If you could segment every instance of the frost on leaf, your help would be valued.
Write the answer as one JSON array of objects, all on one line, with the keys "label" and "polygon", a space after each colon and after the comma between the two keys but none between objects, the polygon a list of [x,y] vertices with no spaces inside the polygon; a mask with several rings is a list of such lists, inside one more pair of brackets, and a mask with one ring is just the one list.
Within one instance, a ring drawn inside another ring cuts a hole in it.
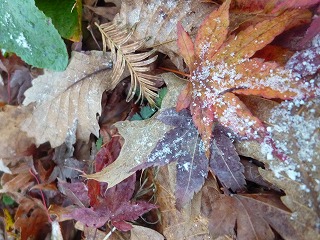
[{"label": "frost on leaf", "polygon": [[168,131],[165,135],[157,144],[144,163],[138,167],[140,169],[152,166],[161,166],[169,163],[173,161],[177,161],[176,168],[177,172],[176,187],[176,199],[177,207],[180,208],[193,198],[194,193],[198,192],[203,184],[208,172],[208,161],[205,156],[203,145],[197,131],[192,122],[191,116],[186,109],[177,114],[174,108],[163,110],[157,118],[166,124],[174,127],[172,130]]},{"label": "frost on leaf", "polygon": [[[159,140],[163,137],[165,133],[171,129],[172,127],[156,119],[157,113],[150,119],[139,121],[127,121],[119,122],[115,124],[120,134],[125,140],[125,142],[121,150],[119,157],[112,163],[97,173],[86,175],[87,178],[99,181],[107,182],[109,187],[115,186],[115,185],[133,174],[132,169],[143,163],[154,148]],[[171,73],[161,75],[168,87],[168,92],[162,102],[162,108],[173,108],[176,104],[177,98],[182,89],[184,81],[178,77]],[[131,153],[139,153],[134,155]]]},{"label": "frost on leaf", "polygon": [[[183,91],[177,106],[177,111],[186,107],[185,103],[190,102],[190,108],[194,122],[203,139],[207,151],[209,148],[213,123],[216,121],[229,128],[239,137],[243,139],[261,139],[265,134],[265,128],[258,118],[253,115],[235,94],[256,95],[266,98],[277,98],[282,99],[303,98],[307,92],[306,85],[301,84],[300,78],[285,69],[280,67],[274,62],[265,62],[261,59],[254,58],[250,59],[256,51],[260,50],[273,40],[276,36],[283,32],[293,19],[299,16],[299,10],[289,10],[269,19],[248,27],[237,34],[228,36],[229,16],[229,7],[230,1],[225,1],[218,10],[212,12],[205,20],[200,27],[195,42],[195,61],[190,71],[191,76],[190,81],[189,91]],[[211,36],[217,36],[222,37],[217,39]]]},{"label": "frost on leaf", "polygon": [[301,51],[296,52],[286,64],[286,68],[291,70],[297,73],[302,77],[315,74],[320,68],[320,33],[313,38],[311,42],[311,46]]},{"label": "frost on leaf", "polygon": [[300,232],[304,232],[306,239],[315,239],[319,236],[320,230],[320,201],[319,197],[320,181],[320,176],[319,172],[320,164],[320,159],[319,155],[320,147],[319,141],[320,137],[319,131],[320,127],[319,112],[320,100],[318,98],[306,102],[302,101],[288,102],[283,103],[271,110],[271,117],[267,120],[270,124],[269,131],[277,148],[284,152],[288,156],[288,160],[283,162],[271,157],[270,148],[267,144],[262,145],[261,150],[263,153],[269,156],[269,161],[266,161],[271,171],[261,171],[262,176],[268,181],[275,184],[285,192],[286,196],[282,196],[282,200],[287,207],[291,209],[292,213],[291,217],[293,226]]},{"label": "frost on leaf", "polygon": [[155,48],[159,51],[169,56],[172,61],[178,68],[183,69],[182,59],[180,56],[176,42],[177,36],[176,27],[179,20],[188,32],[194,33],[194,31],[200,24],[203,19],[215,8],[215,4],[206,3],[195,1],[176,0],[172,1],[153,1],[135,0],[133,1],[122,1],[120,13],[120,19],[124,19],[130,27],[137,26],[133,35],[136,39],[141,39],[150,38],[150,40],[146,42],[146,47],[151,48]]},{"label": "frost on leaf", "polygon": [[99,126],[96,117],[97,113],[101,113],[101,98],[103,91],[110,88],[110,84],[111,70],[109,64],[111,59],[109,54],[105,55],[100,52],[81,53],[73,52],[71,60],[67,68],[64,72],[56,72],[46,71],[45,74],[33,80],[33,86],[25,92],[26,98],[23,103],[26,105],[35,101],[35,106],[32,117],[30,117],[22,123],[22,129],[28,133],[28,135],[35,137],[37,145],[49,141],[52,147],[56,147],[62,144],[76,121],[78,122],[77,131],[77,139],[88,141],[90,133],[92,133],[98,136]]}]

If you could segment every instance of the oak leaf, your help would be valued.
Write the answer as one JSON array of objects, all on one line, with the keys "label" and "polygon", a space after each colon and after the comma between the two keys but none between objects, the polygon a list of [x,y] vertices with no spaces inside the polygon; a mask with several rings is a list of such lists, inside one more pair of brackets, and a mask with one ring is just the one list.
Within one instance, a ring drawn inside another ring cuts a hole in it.
[{"label": "oak leaf", "polygon": [[[256,95],[266,98],[273,98],[288,99],[304,97],[307,91],[304,85],[299,82],[297,76],[279,66],[274,62],[265,62],[261,59],[254,58],[250,59],[256,51],[261,49],[269,43],[289,25],[291,20],[299,16],[299,10],[288,10],[270,19],[249,27],[235,35],[230,34],[228,30],[229,22],[229,10],[230,0],[227,0],[216,10],[211,13],[204,21],[200,27],[194,43],[194,52],[182,57],[189,60],[189,55],[194,55],[194,61],[190,66],[190,82],[179,98],[177,111],[189,106],[195,123],[205,144],[208,155],[213,123],[217,121],[229,128],[239,137],[243,139],[261,139],[265,134],[265,128],[259,119],[253,115],[235,94]],[[185,53],[192,48],[184,49],[185,45],[180,44],[181,53]]]},{"label": "oak leaf", "polygon": [[[90,133],[99,136],[99,126],[96,118],[96,114],[101,112],[101,97],[103,92],[107,89],[111,90],[111,59],[110,54],[104,54],[101,52],[94,51],[87,53],[83,53],[73,52],[70,63],[64,72],[56,72],[46,71],[45,74],[33,80],[33,86],[25,92],[26,98],[22,104],[27,105],[33,102],[37,103],[31,116],[22,123],[22,129],[35,138],[38,145],[48,141],[50,142],[52,147],[57,147],[63,143],[69,130],[77,123],[77,138],[88,142]],[[124,74],[128,77],[128,72]]]},{"label": "oak leaf", "polygon": [[320,147],[319,141],[320,137],[319,131],[320,127],[319,112],[320,100],[317,98],[307,102],[283,103],[271,110],[271,117],[267,120],[271,125],[269,131],[273,138],[276,146],[284,152],[289,157],[287,161],[283,162],[275,158],[271,158],[267,146],[263,145],[260,150],[269,156],[269,161],[265,161],[268,165],[268,170],[260,170],[263,177],[267,180],[283,190],[287,194],[281,198],[285,205],[292,210],[292,214],[291,223],[295,229],[304,235],[304,239],[309,239],[318,238],[320,231],[319,225],[320,221],[320,213],[319,209],[320,203],[319,197],[320,181],[320,175],[318,169],[320,165],[320,159],[319,155]]}]

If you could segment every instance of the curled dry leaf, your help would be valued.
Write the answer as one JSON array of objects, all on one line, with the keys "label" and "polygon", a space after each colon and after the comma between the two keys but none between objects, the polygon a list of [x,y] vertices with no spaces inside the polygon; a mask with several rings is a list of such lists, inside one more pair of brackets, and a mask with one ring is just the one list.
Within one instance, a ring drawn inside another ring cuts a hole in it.
[{"label": "curled dry leaf", "polygon": [[[63,143],[69,130],[77,123],[77,138],[87,142],[91,133],[99,136],[99,126],[96,118],[96,114],[101,112],[101,97],[103,92],[107,89],[111,90],[111,59],[109,54],[103,54],[102,52],[92,51],[93,52],[83,53],[73,52],[70,63],[64,72],[56,72],[46,71],[45,74],[33,80],[33,86],[25,92],[26,98],[23,104],[26,105],[33,102],[36,104],[32,116],[27,118],[22,124],[22,129],[35,138],[38,145],[45,142],[49,141],[52,147],[57,147]],[[129,75],[126,71],[124,77]]]}]

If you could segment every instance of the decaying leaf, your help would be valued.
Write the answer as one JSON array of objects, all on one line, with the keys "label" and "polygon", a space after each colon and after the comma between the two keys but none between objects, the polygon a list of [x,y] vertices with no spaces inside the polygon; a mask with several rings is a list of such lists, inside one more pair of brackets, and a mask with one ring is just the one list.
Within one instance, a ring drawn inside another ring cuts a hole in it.
[{"label": "decaying leaf", "polygon": [[131,236],[130,240],[164,240],[164,239],[163,235],[162,235],[156,231],[150,228],[143,227],[141,226],[135,225],[131,231]]},{"label": "decaying leaf", "polygon": [[[163,136],[165,132],[169,131],[172,127],[165,124],[160,121],[155,119],[158,113],[151,118],[143,121],[130,121],[119,122],[115,125],[121,135],[125,140],[123,147],[119,156],[113,163],[99,172],[90,175],[86,175],[87,178],[108,183],[108,187],[112,187],[134,173],[130,171],[145,161],[147,157],[155,147],[157,143]],[[162,103],[162,109],[174,107],[179,93],[183,87],[183,83],[184,81],[172,74],[161,74],[162,77],[168,86],[168,91]],[[140,153],[133,156],[132,152]]]},{"label": "decaying leaf", "polygon": [[[61,183],[60,185],[63,189],[65,194],[69,196],[77,206],[71,213],[67,213],[66,217],[72,218],[85,224],[86,226],[99,228],[109,221],[110,221],[112,225],[121,231],[127,231],[132,229],[132,225],[126,222],[136,220],[141,215],[156,207],[155,205],[144,201],[137,201],[131,200],[135,189],[136,174],[134,174],[112,187],[107,188],[107,183],[100,183],[94,180],[88,180],[87,184],[81,183]],[[115,160],[119,153],[118,148],[112,149],[115,144],[111,141],[106,145],[104,147],[98,155],[98,160],[96,163],[96,169],[100,170],[105,165],[107,166]],[[117,142],[118,138],[112,139]],[[115,150],[115,154],[110,153]]]},{"label": "decaying leaf", "polygon": [[[269,130],[275,140],[275,145],[290,157],[287,161],[283,162],[276,159],[266,162],[272,171],[260,171],[263,177],[285,191],[286,196],[282,197],[282,201],[292,210],[292,224],[299,232],[303,232],[305,239],[309,239],[318,238],[320,231],[320,201],[319,197],[320,181],[320,175],[318,170],[320,166],[320,160],[319,155],[320,147],[319,143],[320,135],[319,131],[320,127],[319,112],[320,100],[319,98],[306,102],[295,102],[295,106],[291,103],[284,103],[271,110],[271,116],[268,120],[271,125]],[[266,146],[262,146],[262,152],[270,155]]]},{"label": "decaying leaf", "polygon": [[22,132],[19,128],[20,123],[30,114],[31,110],[30,108],[20,107],[16,107],[7,105],[0,113],[1,122],[0,123],[0,136],[1,134],[0,143],[0,161],[3,165],[0,170],[9,173],[11,173],[10,169],[7,168],[8,165],[13,166],[17,163],[20,159],[32,154],[31,148],[35,141],[33,138],[29,138],[26,133]]},{"label": "decaying leaf", "polygon": [[226,188],[232,188],[230,189],[235,192],[244,191],[246,183],[244,175],[244,168],[236,151],[233,143],[227,135],[228,132],[221,125],[216,125],[213,132],[214,137],[211,143],[211,153],[210,160],[209,164],[215,175]]},{"label": "decaying leaf", "polygon": [[297,233],[290,223],[291,214],[288,210],[281,202],[278,196],[270,194],[254,194],[240,195],[236,194],[231,196],[220,194],[216,185],[206,184],[202,191],[202,212],[209,220],[209,228],[210,232],[214,238],[221,236],[228,235],[239,240],[246,239],[275,239],[275,235],[273,231],[275,231],[285,239],[301,239],[301,235]]},{"label": "decaying leaf", "polygon": [[176,27],[178,22],[180,21],[187,31],[191,31],[191,34],[195,33],[196,28],[200,25],[201,21],[216,7],[214,4],[205,3],[198,1],[187,1],[183,0],[171,1],[152,1],[136,0],[132,1],[121,1],[120,19],[123,19],[130,27],[137,26],[133,35],[137,39],[151,38],[146,44],[146,47],[151,48],[155,48],[162,53],[167,54],[176,66],[180,69],[184,69],[182,59],[179,53],[178,47],[176,43],[177,36]]},{"label": "decaying leaf", "polygon": [[[33,102],[37,102],[32,115],[22,123],[22,129],[35,138],[38,145],[47,141],[50,141],[52,147],[57,147],[63,143],[69,130],[77,123],[77,139],[88,141],[90,133],[92,133],[98,136],[99,126],[96,118],[96,114],[101,112],[101,97],[104,90],[111,89],[111,68],[110,64],[111,60],[110,55],[94,51],[87,53],[83,53],[73,52],[72,57],[67,69],[63,72],[54,72],[46,71],[45,74],[33,80],[33,87],[27,90],[25,94],[27,98],[23,101],[25,106]],[[126,72],[124,76],[128,76]]]},{"label": "decaying leaf", "polygon": [[260,22],[241,31],[236,35],[228,35],[230,1],[228,0],[221,5],[218,10],[213,11],[204,21],[199,29],[194,45],[195,59],[190,71],[191,75],[190,82],[187,89],[182,92],[177,107],[178,111],[186,107],[189,102],[194,122],[198,129],[206,146],[208,156],[213,123],[217,121],[229,128],[242,139],[258,139],[265,136],[265,128],[259,119],[253,115],[235,94],[256,95],[266,98],[278,98],[283,99],[302,98],[308,93],[306,86],[299,82],[300,78],[273,62],[265,62],[261,59],[254,58],[250,59],[256,51],[261,49],[269,43],[289,25],[292,19],[299,16],[299,10],[288,10],[268,20]]},{"label": "decaying leaf", "polygon": [[21,235],[21,240],[26,240],[31,238],[38,239],[45,239],[47,235],[51,233],[51,225],[46,210],[40,201],[36,199],[24,198],[19,201],[19,206],[16,212],[15,217],[15,228],[19,230]]},{"label": "decaying leaf", "polygon": [[260,172],[267,181],[275,185],[287,194],[281,198],[287,207],[291,209],[291,225],[304,237],[300,239],[310,239],[317,238],[319,234],[319,201],[318,197],[319,185],[319,157],[317,153],[319,152],[319,110],[319,98],[307,101],[285,102],[279,105],[271,103],[267,101],[260,101],[259,111],[254,112],[267,113],[261,115],[261,119],[270,124],[267,129],[274,140],[274,145],[286,154],[288,157],[286,161],[279,160],[273,156],[272,151],[273,147],[266,143],[262,144],[253,141],[240,143],[237,143],[237,150],[239,154],[259,160],[266,164],[266,170],[260,169]]},{"label": "decaying leaf", "polygon": [[171,240],[180,239],[207,240],[211,239],[208,228],[208,219],[202,215],[200,210],[201,206],[201,192],[196,194],[193,198],[191,202],[187,203],[180,212],[176,208],[176,203],[174,194],[175,190],[175,183],[176,175],[175,177],[176,166],[171,164],[159,168],[160,170],[155,181],[157,185],[157,196],[159,208],[161,212],[161,231],[167,240]]},{"label": "decaying leaf", "polygon": [[176,202],[178,209],[179,209],[192,199],[193,195],[200,190],[207,176],[208,170],[208,159],[205,157],[203,145],[200,137],[195,127],[192,122],[192,118],[187,110],[177,113],[174,108],[170,108],[161,111],[157,118],[164,123],[174,127],[174,128],[165,133],[164,137],[160,140],[144,162],[137,168],[144,169],[151,166],[162,166],[176,160],[176,168],[177,174],[175,195],[176,197]]},{"label": "decaying leaf", "polygon": [[320,68],[320,33],[318,33],[312,40],[310,46],[307,48],[301,51],[296,52],[289,60],[286,65],[286,68],[291,70],[297,73],[302,77],[304,77],[310,75],[314,75]]}]

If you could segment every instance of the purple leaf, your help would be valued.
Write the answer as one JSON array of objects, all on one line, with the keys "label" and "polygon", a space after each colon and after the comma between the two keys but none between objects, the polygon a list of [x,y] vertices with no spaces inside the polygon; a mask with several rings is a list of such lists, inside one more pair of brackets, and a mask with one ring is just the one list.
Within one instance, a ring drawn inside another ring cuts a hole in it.
[{"label": "purple leaf", "polygon": [[94,210],[93,208],[78,208],[80,209],[76,209],[71,213],[66,215],[66,217],[70,217],[90,227],[94,227],[98,228],[103,226],[109,219],[110,221],[110,211],[107,209]]},{"label": "purple leaf", "polygon": [[210,166],[213,171],[218,178],[227,188],[231,188],[234,192],[240,191],[245,189],[245,185],[244,168],[240,161],[240,159],[230,138],[226,135],[223,126],[218,125],[214,128],[213,135],[213,139],[211,145],[211,151]]},{"label": "purple leaf", "polygon": [[164,110],[157,118],[166,124],[175,126],[175,128],[166,133],[163,139],[159,141],[154,149],[148,157],[147,161],[140,166],[139,169],[151,166],[160,166],[169,163],[173,161],[177,161],[176,203],[178,208],[180,208],[192,199],[193,195],[201,189],[208,172],[208,161],[205,155],[203,144],[195,127],[192,121],[192,118],[190,114],[187,110],[182,110],[178,114],[174,108]]},{"label": "purple leaf", "polygon": [[113,221],[111,222],[113,226],[117,228],[118,230],[123,231],[128,231],[132,229],[134,227],[131,224],[124,221],[118,221],[120,222]]},{"label": "purple leaf", "polygon": [[61,193],[62,193],[68,197],[73,203],[73,204],[77,205],[81,207],[89,206],[88,188],[87,187],[83,182],[79,182],[71,183],[65,182],[59,179],[58,180],[58,187]]},{"label": "purple leaf", "polygon": [[299,44],[300,46],[306,48],[303,46],[305,46],[310,43],[315,36],[319,34],[320,30],[320,17],[318,16],[316,16],[320,14],[320,5],[317,10],[317,14],[314,17],[311,23],[309,28],[308,28],[304,37],[300,42]]},{"label": "purple leaf", "polygon": [[122,221],[131,221],[135,220],[140,216],[149,211],[152,209],[157,208],[154,204],[151,204],[147,202],[142,201],[138,201],[136,202],[126,202],[119,207],[113,214],[111,218],[112,221],[117,221],[115,222]]},{"label": "purple leaf", "polygon": [[286,65],[286,68],[295,72],[299,74],[303,77],[315,74],[320,68],[320,33],[318,33],[313,39],[310,47],[301,51],[296,52],[289,60]]}]

